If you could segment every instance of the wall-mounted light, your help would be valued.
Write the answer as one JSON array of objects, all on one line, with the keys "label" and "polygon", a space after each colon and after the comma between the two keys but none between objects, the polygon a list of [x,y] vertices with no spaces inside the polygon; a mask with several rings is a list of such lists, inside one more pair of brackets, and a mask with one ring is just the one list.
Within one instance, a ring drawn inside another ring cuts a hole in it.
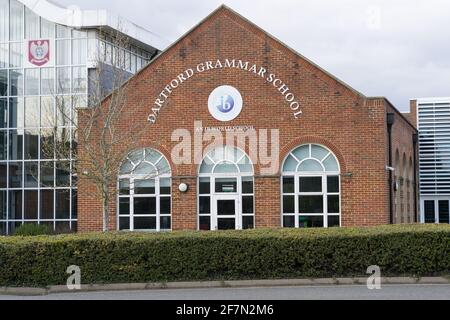
[{"label": "wall-mounted light", "polygon": [[186,193],[188,191],[189,187],[186,183],[181,183],[179,186],[179,191],[183,193]]}]

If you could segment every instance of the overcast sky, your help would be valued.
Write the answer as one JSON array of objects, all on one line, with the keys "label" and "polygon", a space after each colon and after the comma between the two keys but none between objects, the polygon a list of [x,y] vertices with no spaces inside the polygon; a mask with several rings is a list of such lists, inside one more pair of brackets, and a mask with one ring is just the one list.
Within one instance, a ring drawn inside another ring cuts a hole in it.
[{"label": "overcast sky", "polygon": [[375,0],[371,1],[355,0],[165,0],[55,0],[64,5],[77,5],[83,9],[109,9],[173,42],[222,4],[226,4],[282,41],[367,96],[385,96],[402,111],[408,110],[410,98],[425,97],[450,96],[450,0]]}]

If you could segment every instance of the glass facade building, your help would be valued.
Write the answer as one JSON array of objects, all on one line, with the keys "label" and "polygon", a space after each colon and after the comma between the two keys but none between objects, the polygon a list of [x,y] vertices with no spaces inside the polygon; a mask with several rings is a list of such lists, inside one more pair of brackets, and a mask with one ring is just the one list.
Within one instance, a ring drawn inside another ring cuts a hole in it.
[{"label": "glass facade building", "polygon": [[[19,225],[30,223],[47,225],[59,233],[77,231],[77,201],[76,176],[72,174],[76,155],[77,140],[75,127],[76,119],[75,108],[88,106],[89,75],[98,65],[99,61],[111,65],[115,54],[119,54],[126,58],[125,70],[130,76],[147,64],[159,51],[150,46],[132,38],[125,48],[115,47],[113,38],[100,28],[76,28],[50,21],[31,10],[24,3],[14,0],[0,0],[0,235],[12,234]],[[33,44],[41,51],[36,53],[48,53],[48,63],[34,65],[29,62],[34,58],[30,54]],[[63,157],[56,152],[63,149]]]},{"label": "glass facade building", "polygon": [[431,98],[429,99],[417,99],[417,106],[419,135],[420,163],[420,184],[422,223],[449,223],[450,203],[450,98]]}]

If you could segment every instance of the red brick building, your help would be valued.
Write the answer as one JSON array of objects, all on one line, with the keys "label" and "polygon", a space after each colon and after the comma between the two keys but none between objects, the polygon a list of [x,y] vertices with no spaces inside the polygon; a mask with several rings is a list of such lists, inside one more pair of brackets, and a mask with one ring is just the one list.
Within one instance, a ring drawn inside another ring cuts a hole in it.
[{"label": "red brick building", "polygon": [[[135,149],[124,162],[117,179],[120,192],[110,204],[113,215],[110,227],[115,230],[204,230],[276,227],[312,227],[365,226],[415,222],[417,216],[416,147],[414,142],[417,135],[415,127],[386,98],[367,98],[223,5],[159,56],[130,80],[126,109],[121,117],[120,127],[126,130],[132,124],[145,129]],[[95,186],[88,180],[80,176],[78,199],[79,218],[78,227],[81,232],[102,230],[102,206],[95,194]],[[219,143],[209,148],[214,137]]]}]

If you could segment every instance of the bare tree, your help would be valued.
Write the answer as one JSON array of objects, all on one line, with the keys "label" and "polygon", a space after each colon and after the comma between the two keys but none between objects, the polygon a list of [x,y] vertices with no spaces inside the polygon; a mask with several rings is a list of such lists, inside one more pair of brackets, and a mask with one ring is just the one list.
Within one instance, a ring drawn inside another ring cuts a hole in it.
[{"label": "bare tree", "polygon": [[[103,226],[103,232],[109,231],[111,212],[110,204],[117,194],[117,179],[122,163],[131,152],[137,148],[143,134],[144,126],[131,123],[124,124],[123,114],[126,108],[127,116],[133,118],[133,113],[138,113],[141,106],[137,105],[129,106],[127,99],[129,94],[130,62],[130,56],[123,49],[129,47],[129,41],[126,35],[118,29],[108,36],[112,41],[105,45],[99,41],[98,55],[95,56],[96,68],[90,70],[88,77],[88,100],[86,104],[74,95],[70,101],[61,97],[56,97],[56,122],[62,121],[62,124],[56,123],[54,132],[47,138],[41,148],[44,153],[54,154],[57,161],[61,159],[76,159],[75,163],[72,168],[72,173],[75,178],[81,176],[95,186],[95,193],[90,195],[102,202]],[[69,163],[61,162],[62,170],[68,170],[63,165]],[[70,144],[70,132],[68,126],[72,131],[72,144]],[[65,86],[62,82],[56,86]],[[84,104],[88,107],[77,107]]]}]

